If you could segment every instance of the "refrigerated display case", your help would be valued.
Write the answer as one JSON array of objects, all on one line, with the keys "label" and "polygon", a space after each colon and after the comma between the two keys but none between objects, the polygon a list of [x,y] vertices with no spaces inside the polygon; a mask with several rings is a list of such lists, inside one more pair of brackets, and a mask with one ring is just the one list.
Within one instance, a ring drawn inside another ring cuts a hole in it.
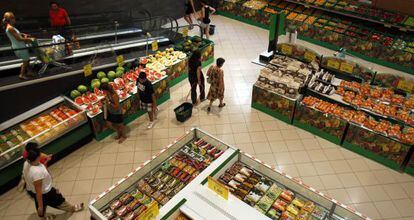
[{"label": "refrigerated display case", "polygon": [[[21,175],[21,167],[23,163],[22,156],[25,144],[31,142],[35,142],[41,147],[44,152],[56,154],[64,150],[77,141],[91,134],[85,111],[79,107],[69,99],[63,96],[59,96],[31,110],[0,124],[0,172],[2,177],[0,181],[0,186]],[[55,142],[60,142],[60,144],[55,144]]]},{"label": "refrigerated display case", "polygon": [[[120,181],[106,191],[90,202],[89,207],[92,217],[96,219],[110,219],[110,216],[128,216],[133,215],[137,217],[145,210],[146,205],[156,202],[160,208],[160,214],[164,215],[183,198],[190,191],[202,181],[221,163],[230,155],[237,151],[206,133],[196,128],[194,128],[178,139],[136,169],[125,178]],[[129,202],[134,202],[134,205],[130,205]]]},{"label": "refrigerated display case", "polygon": [[386,135],[354,123],[350,123],[348,130],[345,137],[343,145],[344,147],[364,156],[374,160],[391,168],[398,170],[402,169],[403,163],[405,159],[410,151],[410,148],[414,147],[413,143],[404,143],[400,140],[396,138],[392,137]]},{"label": "refrigerated display case", "polygon": [[[138,216],[154,203],[160,204],[156,218],[161,220],[174,219],[181,215],[191,219],[246,219],[250,220],[277,219],[272,217],[283,213],[276,210],[279,204],[274,201],[282,201],[281,197],[290,199],[290,204],[286,204],[284,214],[291,216],[296,211],[297,216],[312,217],[316,219],[369,219],[369,218],[331,198],[299,180],[279,171],[251,156],[223,143],[219,140],[196,128],[192,130],[162,150],[156,155],[129,174],[89,203],[89,209],[93,219],[109,219],[118,215],[123,215],[128,219]],[[174,174],[166,174],[165,171],[171,169],[171,161],[187,149],[197,149],[198,145],[185,147],[191,143],[197,142],[199,138],[223,151],[222,155],[214,160],[190,182],[180,190],[179,189],[163,203],[159,201],[164,187],[169,185],[169,181],[176,179]],[[223,181],[228,174],[232,175],[229,179],[242,187],[248,187],[248,181],[251,185],[246,195],[256,192],[260,194],[257,205],[252,203],[247,204],[241,196],[239,189],[233,188],[234,184],[226,184],[230,181]],[[226,185],[230,192],[227,200],[219,196],[208,187],[209,178],[221,181],[222,186]],[[241,164],[246,167],[237,170],[237,172],[230,171],[235,164]],[[168,183],[163,183],[164,177]],[[262,207],[269,210],[263,211]]]}]

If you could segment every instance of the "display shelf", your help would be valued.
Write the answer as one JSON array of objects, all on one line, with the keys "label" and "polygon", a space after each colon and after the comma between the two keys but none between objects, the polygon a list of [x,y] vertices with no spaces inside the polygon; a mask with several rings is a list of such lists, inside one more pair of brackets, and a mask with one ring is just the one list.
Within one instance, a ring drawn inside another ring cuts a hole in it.
[{"label": "display shelf", "polygon": [[373,71],[368,68],[363,66],[360,64],[350,60],[336,57],[324,57],[322,58],[321,67],[345,75],[350,75],[356,78],[362,79],[364,82],[371,83],[374,79],[376,72]]},{"label": "display shelf", "polygon": [[0,148],[1,152],[0,157],[0,170],[21,159],[25,144],[30,142],[34,142],[38,144],[42,147],[57,139],[86,122],[86,118],[85,111],[79,108],[72,102],[68,99],[64,97],[57,97],[42,105],[1,124],[2,131],[0,131]]},{"label": "display shelf", "polygon": [[320,54],[313,50],[308,48],[301,45],[296,44],[284,43],[280,43],[282,44],[277,44],[277,51],[281,54],[294,58],[307,63],[314,62],[319,64],[321,61],[322,57]]},{"label": "display shelf", "polygon": [[[165,203],[164,203],[160,209],[160,216],[164,216],[182,200],[188,192],[194,190],[194,187],[201,183],[212,171],[228,157],[236,151],[234,149],[195,127],[183,136],[179,138],[172,144],[163,149],[150,160],[145,162],[131,173],[90,202],[89,206],[92,216],[97,219],[105,219],[102,213],[114,199],[118,198],[125,192],[130,192],[136,185],[138,181],[149,177],[160,170],[164,170],[167,164],[175,164],[172,160],[177,155],[181,155],[185,145],[192,142],[196,139],[200,138],[223,152],[220,156],[220,153],[215,160],[202,171],[196,171],[198,174],[191,182],[187,184]],[[195,155],[191,161],[195,161]],[[148,195],[149,196],[154,197],[155,194]],[[211,154],[213,152],[207,152],[207,154]],[[172,170],[177,168],[172,166]],[[143,192],[147,195],[147,190]],[[153,184],[153,181],[148,183]]]},{"label": "display shelf", "polygon": [[391,168],[397,170],[402,170],[403,163],[413,145],[408,145],[403,143],[396,139],[374,131],[359,125],[352,123],[350,123],[343,145],[346,148],[364,156],[374,160]]}]

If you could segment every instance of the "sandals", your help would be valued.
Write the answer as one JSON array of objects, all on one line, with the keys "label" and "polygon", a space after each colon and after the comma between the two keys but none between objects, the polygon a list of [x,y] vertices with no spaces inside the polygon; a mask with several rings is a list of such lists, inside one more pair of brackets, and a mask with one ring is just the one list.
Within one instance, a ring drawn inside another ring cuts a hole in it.
[{"label": "sandals", "polygon": [[32,77],[25,75],[19,75],[19,78],[23,80],[28,80],[32,78]]},{"label": "sandals", "polygon": [[218,106],[219,108],[223,108],[226,104],[227,103],[224,103]]},{"label": "sandals", "polygon": [[84,203],[79,203],[81,204],[76,204],[74,207],[74,212],[78,212],[83,210],[84,208]]}]

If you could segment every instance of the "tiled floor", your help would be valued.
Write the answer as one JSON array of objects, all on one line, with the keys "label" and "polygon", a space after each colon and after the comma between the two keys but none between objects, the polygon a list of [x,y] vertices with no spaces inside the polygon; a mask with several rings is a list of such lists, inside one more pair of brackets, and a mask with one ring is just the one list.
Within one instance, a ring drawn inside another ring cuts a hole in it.
[{"label": "tiled floor", "polygon": [[[255,156],[337,199],[346,204],[375,219],[414,219],[414,177],[398,173],[383,166],[295,127],[250,108],[252,85],[256,80],[260,67],[249,62],[267,47],[267,31],[240,23],[223,17],[214,16],[213,23],[217,25],[216,34],[211,38],[216,42],[215,51],[216,57],[226,57],[225,69],[226,99],[227,106],[220,110],[214,106],[210,115],[206,113],[206,103],[194,110],[192,118],[183,124],[176,123],[173,109],[181,103],[190,89],[186,81],[172,88],[171,100],[160,106],[159,120],[154,129],[146,130],[147,117],[141,117],[130,125],[130,138],[119,146],[111,137],[101,142],[93,141],[50,167],[56,185],[69,201],[86,203],[158,151],[193,126],[198,126],[221,139]],[[25,194],[19,193],[14,189],[0,196],[0,219],[36,219],[34,204]],[[72,215],[64,214],[58,215],[59,219],[88,219],[90,214],[86,211]],[[333,52],[313,45],[313,48],[327,55]],[[375,65],[369,64],[377,70],[390,71],[384,68],[378,69]],[[61,213],[49,208],[48,212]]]}]

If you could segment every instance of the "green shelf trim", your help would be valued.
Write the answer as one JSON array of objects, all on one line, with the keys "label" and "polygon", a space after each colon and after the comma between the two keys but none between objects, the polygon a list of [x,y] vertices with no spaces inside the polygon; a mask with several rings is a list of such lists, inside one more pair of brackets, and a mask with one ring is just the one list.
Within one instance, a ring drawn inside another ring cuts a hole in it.
[{"label": "green shelf trim", "polygon": [[[124,123],[125,125],[130,123],[139,117],[145,114],[146,112],[142,110],[140,110],[126,118],[124,118]],[[115,132],[111,129],[107,129],[107,130],[95,135],[95,139],[99,141],[100,141],[112,134]],[[157,104],[159,105],[165,102],[170,99],[170,94],[169,92],[157,99]]]},{"label": "green shelf trim", "polygon": [[[285,122],[289,124],[292,124],[292,118],[289,118],[289,117],[282,114],[263,105],[255,102],[252,102],[251,107],[252,107],[269,115],[280,120]],[[293,110],[292,111],[293,113]]]},{"label": "green shelf trim", "polygon": [[400,170],[401,166],[400,164],[396,163],[396,162],[383,157],[361,147],[353,144],[346,141],[345,140],[342,146],[347,149],[352,151],[358,154],[371,159],[388,167],[395,170]]},{"label": "green shelf trim", "polygon": [[232,14],[228,12],[220,11],[215,12],[219,15],[220,15],[236,20],[240,21],[247,24],[251,25],[268,30],[270,28],[267,25],[257,22],[251,20],[238,16]]},{"label": "green shelf trim", "polygon": [[211,57],[205,61],[203,62],[202,63],[202,68],[204,68],[208,66],[214,62],[214,57],[215,56]]},{"label": "green shelf trim", "polygon": [[[86,123],[73,130],[61,137],[55,140],[43,147],[42,146],[42,151],[48,154],[53,154],[57,155],[58,153],[63,151],[73,146],[77,142],[82,139],[92,134],[92,132],[89,124]],[[20,177],[23,167],[23,162],[24,164],[23,158],[19,160],[0,171],[1,178],[0,179],[0,186],[3,186],[13,180]]]},{"label": "green shelf trim", "polygon": [[[217,173],[226,165],[236,156],[239,154],[240,150],[238,148],[234,153],[221,164],[208,176],[212,176],[210,177],[214,176]],[[201,183],[203,186],[208,181],[208,177],[204,179]]]},{"label": "green shelf trim", "polygon": [[414,175],[414,167],[407,167],[404,171],[408,174],[412,175],[413,177]]},{"label": "green shelf trim", "polygon": [[178,77],[176,78],[171,80],[170,82],[169,80],[169,86],[170,88],[176,85],[184,80],[188,77],[188,74],[187,73],[183,73]]},{"label": "green shelf trim", "polygon": [[176,204],[178,205],[176,205],[162,217],[160,220],[166,220],[180,207],[187,201],[184,197],[179,203]]},{"label": "green shelf trim", "polygon": [[327,140],[335,144],[340,145],[341,141],[341,139],[334,136],[321,130],[314,127],[310,125],[302,123],[295,119],[293,119],[293,125],[294,125],[311,133]]}]

